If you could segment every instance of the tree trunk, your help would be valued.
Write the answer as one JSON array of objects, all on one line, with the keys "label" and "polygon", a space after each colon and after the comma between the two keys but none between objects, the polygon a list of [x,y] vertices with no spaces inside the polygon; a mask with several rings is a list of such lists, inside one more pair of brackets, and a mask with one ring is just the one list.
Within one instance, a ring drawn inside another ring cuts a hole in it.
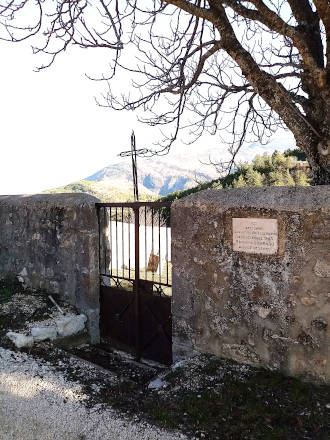
[{"label": "tree trunk", "polygon": [[311,184],[314,185],[330,185],[330,166],[321,164],[312,168],[312,179]]},{"label": "tree trunk", "polygon": [[297,146],[306,153],[307,160],[309,163],[311,170],[311,185],[330,185],[330,140],[316,141],[309,142],[307,145],[306,140],[296,139]]}]

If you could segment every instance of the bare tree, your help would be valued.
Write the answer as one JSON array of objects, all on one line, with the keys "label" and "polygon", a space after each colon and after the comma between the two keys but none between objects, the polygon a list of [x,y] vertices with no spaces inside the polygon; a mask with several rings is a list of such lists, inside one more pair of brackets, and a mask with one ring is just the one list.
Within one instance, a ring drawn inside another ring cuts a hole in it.
[{"label": "bare tree", "polygon": [[[330,0],[93,0],[57,0],[52,2],[44,0],[0,0],[1,38],[16,42],[31,38],[34,43],[34,52],[49,56],[39,69],[50,66],[61,52],[65,51],[70,44],[86,48],[107,48],[112,70],[96,79],[107,81],[109,85],[104,104],[116,109],[143,109],[143,121],[151,125],[160,125],[168,128],[158,151],[166,153],[178,135],[179,129],[187,129],[193,141],[207,131],[212,133],[219,132],[224,142],[228,142],[232,153],[232,164],[239,149],[244,142],[258,139],[263,141],[280,126],[284,126],[293,132],[297,144],[306,154],[312,170],[314,184],[330,184]],[[117,77],[131,75],[133,84],[122,93],[117,91]]]}]

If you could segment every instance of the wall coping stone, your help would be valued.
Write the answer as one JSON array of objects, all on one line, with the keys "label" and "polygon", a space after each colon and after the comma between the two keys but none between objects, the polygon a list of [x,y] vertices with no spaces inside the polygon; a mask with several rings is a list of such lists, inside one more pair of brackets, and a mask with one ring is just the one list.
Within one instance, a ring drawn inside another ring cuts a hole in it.
[{"label": "wall coping stone", "polygon": [[313,209],[322,209],[330,207],[330,185],[323,186],[297,187],[250,187],[234,189],[206,190],[196,193],[175,201],[172,205],[173,210],[179,205],[191,206],[195,204],[220,204],[217,208],[224,211],[229,208],[246,208],[266,208],[287,211],[301,211]]},{"label": "wall coping stone", "polygon": [[94,205],[96,203],[101,201],[97,198],[88,194],[80,193],[60,193],[58,194],[46,194],[24,195],[0,195],[0,206],[22,206],[29,205],[44,206],[55,205],[59,207],[74,206]]}]

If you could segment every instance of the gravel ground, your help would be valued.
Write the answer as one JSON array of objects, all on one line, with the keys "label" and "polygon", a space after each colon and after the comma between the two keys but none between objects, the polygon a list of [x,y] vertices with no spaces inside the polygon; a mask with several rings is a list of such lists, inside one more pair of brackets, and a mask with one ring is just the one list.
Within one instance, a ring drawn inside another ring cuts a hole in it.
[{"label": "gravel ground", "polygon": [[[59,349],[48,344],[39,344],[42,357],[32,352],[12,350],[10,341],[5,335],[8,330],[18,331],[28,335],[34,325],[45,326],[54,324],[54,320],[61,316],[44,292],[25,290],[14,280],[7,283],[0,279],[0,440],[83,440],[158,439],[171,440],[187,437],[177,433],[171,434],[140,420],[138,416],[127,415],[120,413],[109,405],[99,403],[99,399],[92,397],[101,395],[104,389],[120,385],[121,378],[118,374],[104,370],[69,355],[64,355]],[[60,302],[62,309],[68,314],[76,312],[70,305]],[[86,382],[88,382],[88,394],[86,394]]]},{"label": "gravel ground", "polygon": [[50,364],[39,361],[25,353],[19,353],[6,349],[0,348],[0,440],[87,440],[92,439],[99,440],[144,439],[171,440],[188,437],[177,433],[169,433],[151,426],[144,422],[125,419],[119,416],[117,412],[110,409],[105,409],[96,404],[91,407],[86,406],[84,402],[87,398],[80,384],[68,380]]},{"label": "gravel ground", "polygon": [[[84,343],[83,336],[74,341],[77,346],[60,345],[49,342],[41,342],[28,349],[17,350],[6,336],[8,329],[29,334],[32,326],[42,323],[51,325],[59,313],[45,292],[25,289],[16,281],[0,280],[0,440],[42,440],[137,439],[244,440],[330,440],[330,386],[302,382],[275,372],[240,364],[210,355],[200,355],[166,369],[138,364],[102,346],[94,347]],[[67,314],[75,311],[55,298]]]}]

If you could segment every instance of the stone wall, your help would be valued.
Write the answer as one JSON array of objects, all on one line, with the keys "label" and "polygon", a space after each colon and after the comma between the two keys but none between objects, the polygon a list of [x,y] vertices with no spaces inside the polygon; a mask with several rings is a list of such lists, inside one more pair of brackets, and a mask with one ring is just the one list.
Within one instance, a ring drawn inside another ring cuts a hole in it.
[{"label": "stone wall", "polygon": [[65,300],[74,305],[88,317],[90,334],[93,342],[97,342],[99,337],[98,323],[99,311],[99,279],[98,254],[99,250],[98,225],[95,203],[99,200],[91,196],[82,194],[49,194],[29,196],[0,196],[0,277],[11,275],[18,276],[20,280],[30,287],[37,288],[44,288],[51,292],[58,294]]},{"label": "stone wall", "polygon": [[248,188],[225,190],[208,190],[173,203],[171,220],[172,232],[174,357],[178,359],[196,352],[212,353],[239,361],[280,370],[290,375],[330,382],[330,187],[284,187]]}]

